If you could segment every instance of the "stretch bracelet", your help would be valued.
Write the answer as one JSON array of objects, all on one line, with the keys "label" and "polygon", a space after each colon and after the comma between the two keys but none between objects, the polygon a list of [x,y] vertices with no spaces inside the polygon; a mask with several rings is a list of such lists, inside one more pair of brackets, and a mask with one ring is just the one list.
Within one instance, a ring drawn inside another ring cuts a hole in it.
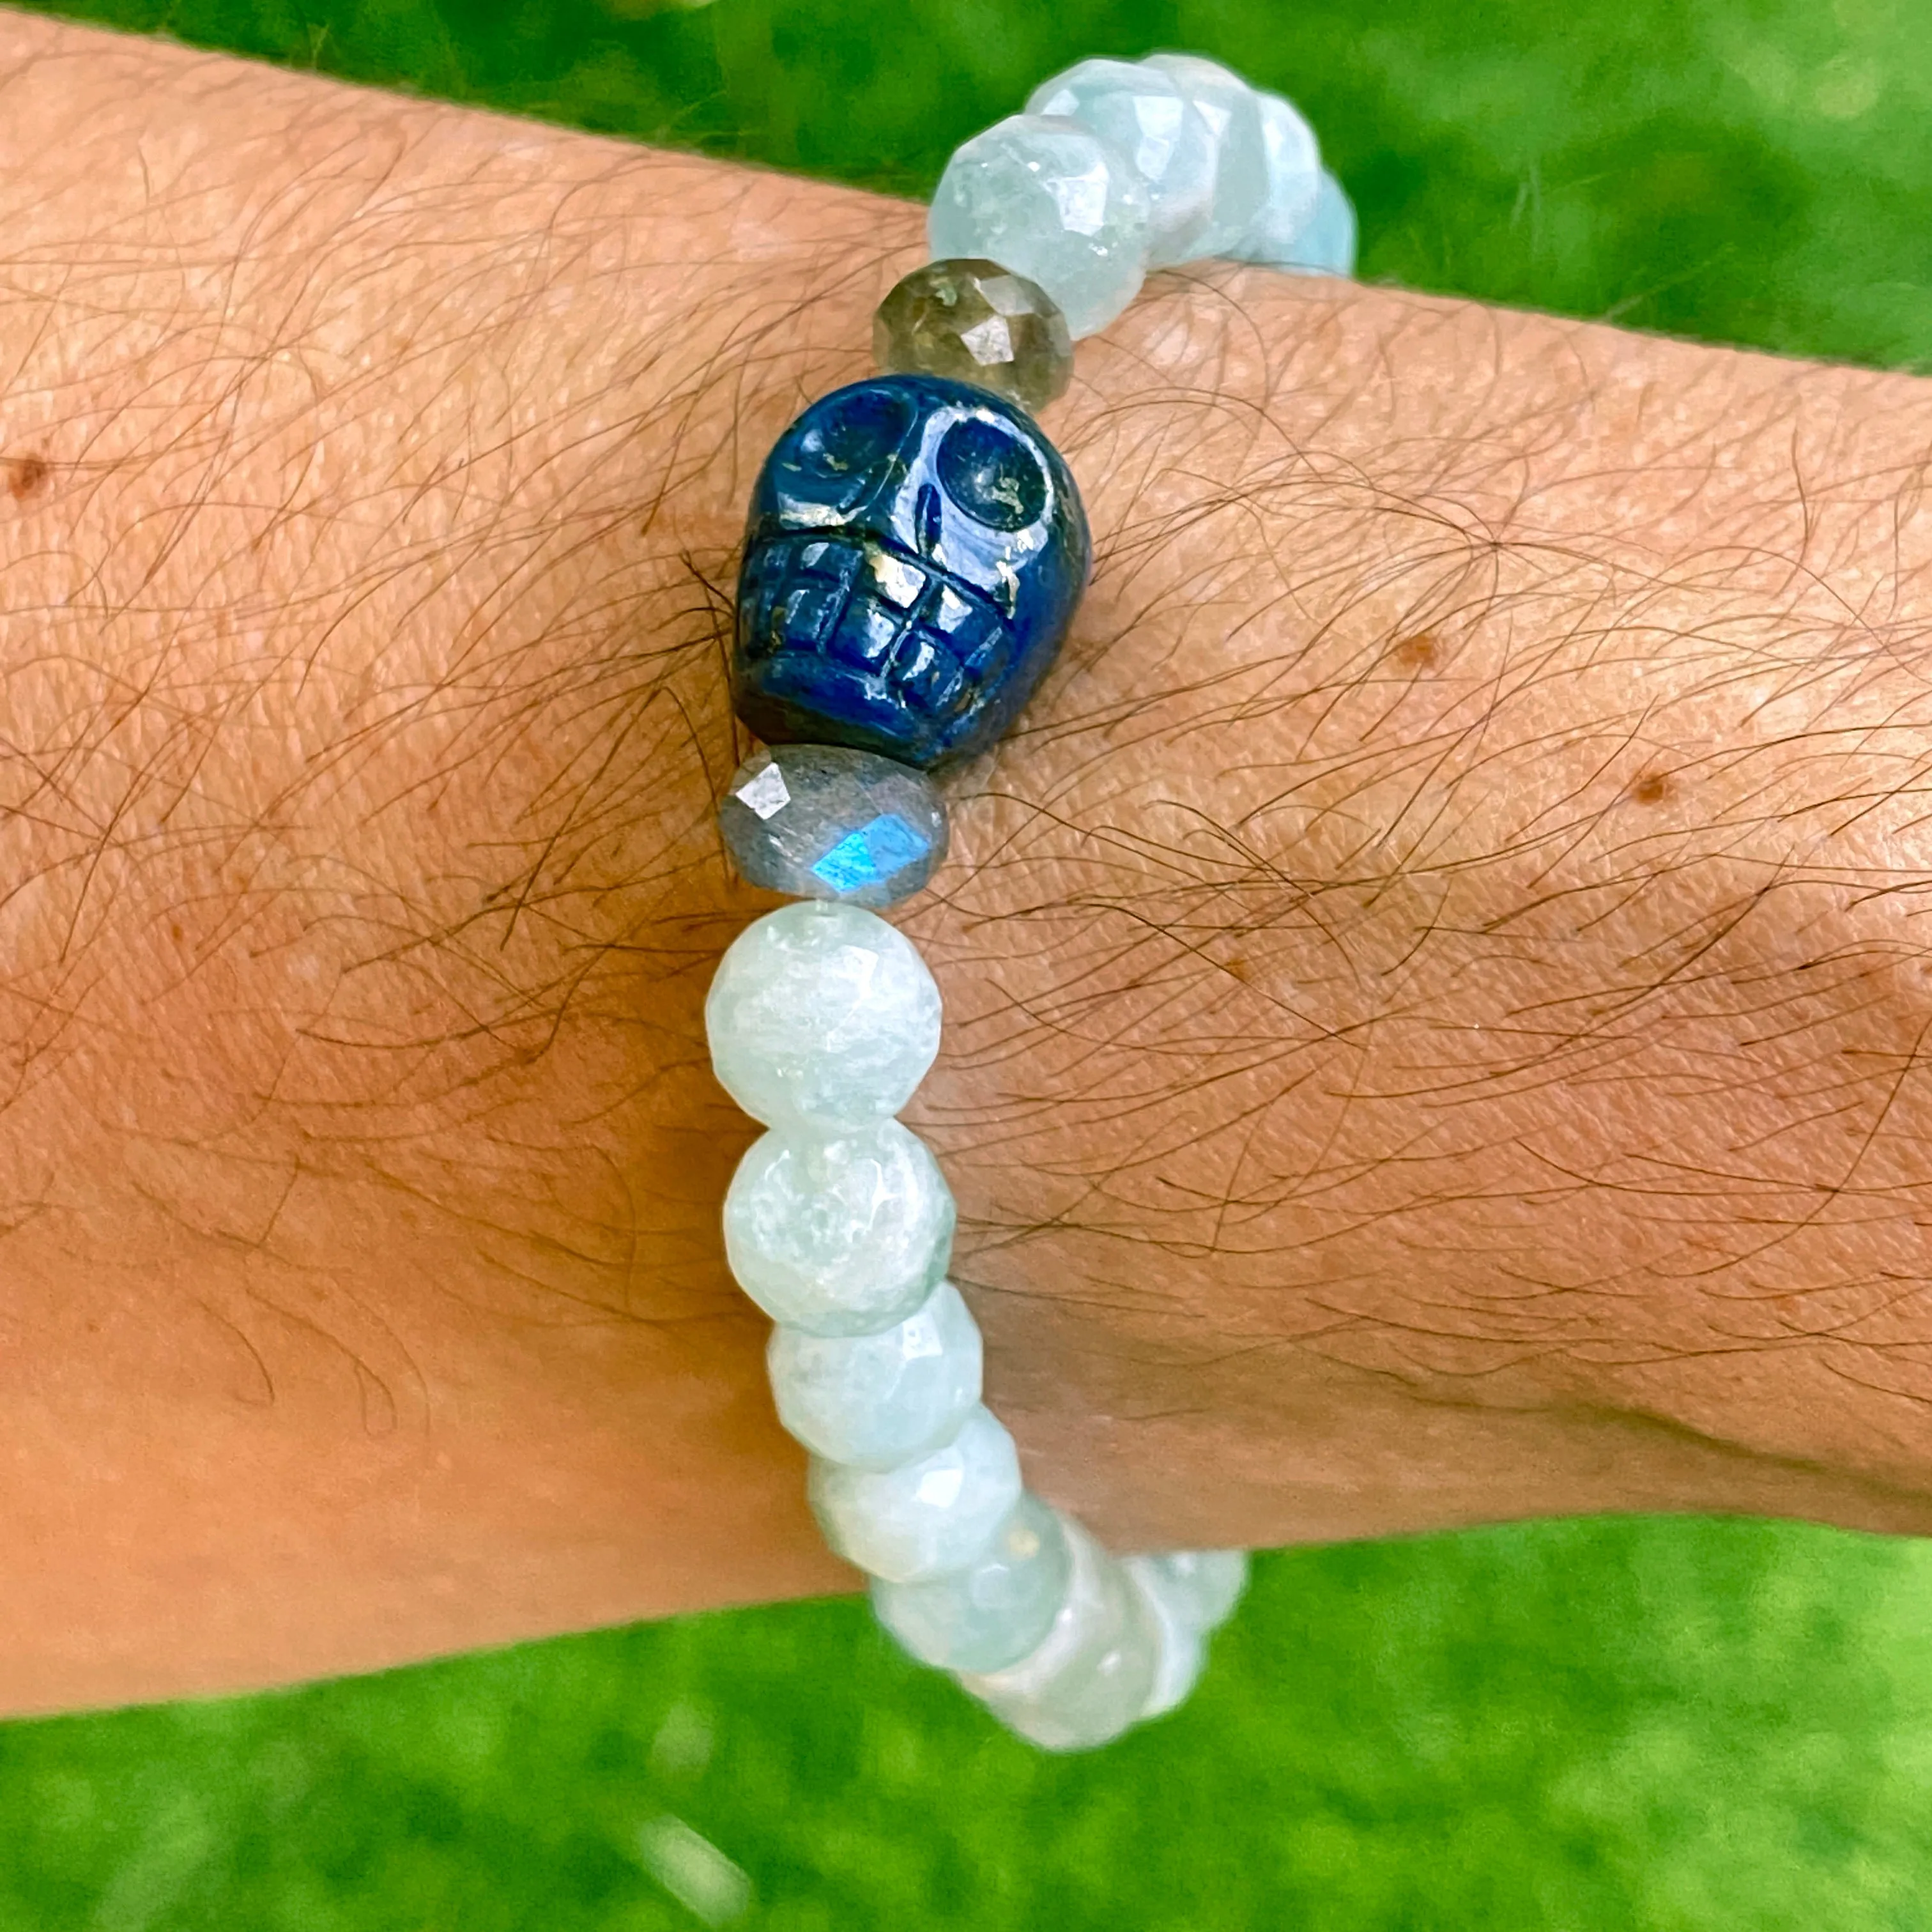
[{"label": "stretch bracelet", "polygon": [[1072,344],[1124,310],[1149,268],[1214,256],[1339,274],[1353,268],[1354,214],[1297,110],[1205,59],[1162,54],[1143,62],[1087,61],[1036,91],[1026,110],[965,143],[944,170],[929,216],[933,260],[901,281],[876,311],[874,348],[883,373],[815,402],[778,439],[754,485],[740,578],[730,676],[737,716],[764,743],[732,777],[718,814],[724,845],[746,880],[798,899],[743,932],[717,968],[705,1012],[715,1071],[735,1101],[768,1130],[742,1158],[724,1203],[726,1255],[739,1284],[776,1323],[767,1358],[780,1421],[811,1453],[809,1499],[831,1547],[868,1574],[880,1621],[914,1658],[947,1670],[1015,1732],[1053,1750],[1095,1747],[1184,1699],[1246,1581],[1240,1551],[1111,1558],[1074,1520],[1024,1490],[1013,1439],[982,1402],[981,1336],[948,1270],[956,1219],[952,1198],[929,1151],[897,1118],[938,1052],[939,989],[913,944],[877,914],[923,887],[946,851],[947,810],[934,780],[997,742],[1052,664],[1088,577],[1090,539],[1073,478],[1033,418],[1069,382]]}]

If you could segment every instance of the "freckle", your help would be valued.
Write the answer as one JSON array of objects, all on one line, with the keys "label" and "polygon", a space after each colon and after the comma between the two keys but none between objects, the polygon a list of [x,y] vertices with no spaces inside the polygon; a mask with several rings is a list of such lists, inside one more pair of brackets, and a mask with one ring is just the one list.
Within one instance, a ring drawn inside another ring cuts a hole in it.
[{"label": "freckle", "polygon": [[5,464],[8,493],[16,502],[23,502],[39,494],[46,487],[51,474],[51,467],[44,458],[32,454],[10,460]]},{"label": "freckle", "polygon": [[1400,668],[1417,672],[1433,668],[1439,660],[1440,646],[1432,634],[1426,631],[1405,638],[1394,646],[1389,655]]},{"label": "freckle", "polygon": [[1675,789],[1672,778],[1666,773],[1653,772],[1642,776],[1629,787],[1628,795],[1634,802],[1645,805],[1656,805],[1671,797]]},{"label": "freckle", "polygon": [[1252,976],[1252,968],[1246,960],[1238,956],[1229,960],[1226,963],[1225,970],[1229,976],[1244,983],[1250,982]]}]

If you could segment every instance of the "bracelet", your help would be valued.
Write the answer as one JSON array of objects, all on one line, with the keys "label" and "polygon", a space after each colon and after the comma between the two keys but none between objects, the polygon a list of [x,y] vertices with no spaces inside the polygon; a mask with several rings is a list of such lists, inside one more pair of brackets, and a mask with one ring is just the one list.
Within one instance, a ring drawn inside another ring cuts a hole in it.
[{"label": "bracelet", "polygon": [[1033,417],[1067,386],[1074,338],[1096,332],[1128,306],[1147,269],[1213,256],[1336,274],[1353,268],[1354,216],[1298,111],[1206,59],[1162,54],[1142,62],[1086,61],[1037,89],[1026,110],[964,144],[947,164],[929,213],[933,260],[898,283],[874,316],[876,376],[814,403],[776,443],[753,488],[730,670],[736,716],[764,744],[734,774],[718,810],[723,842],[744,879],[799,901],[754,922],[725,952],[708,996],[705,1020],[716,1077],[766,1131],[738,1166],[724,1206],[726,1256],[737,1282],[776,1322],[767,1358],[779,1420],[811,1453],[808,1497],[830,1546],[868,1574],[878,1618],[914,1658],[947,1670],[1013,1730],[1048,1749],[1090,1748],[1181,1702],[1245,1584],[1246,1556],[1231,1550],[1112,1558],[1074,1520],[1025,1490],[1012,1438],[982,1403],[980,1330],[947,1274],[956,1219],[952,1198],[930,1152],[896,1118],[938,1054],[940,992],[912,944],[876,914],[922,889],[946,851],[947,812],[934,779],[992,746],[1012,722],[1056,656],[1089,574],[1090,536],[1074,480]]}]

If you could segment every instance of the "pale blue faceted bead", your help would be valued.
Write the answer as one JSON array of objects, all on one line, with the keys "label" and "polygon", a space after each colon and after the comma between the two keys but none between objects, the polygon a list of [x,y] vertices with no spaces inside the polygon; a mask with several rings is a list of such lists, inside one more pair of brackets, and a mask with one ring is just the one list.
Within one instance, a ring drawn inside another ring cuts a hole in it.
[{"label": "pale blue faceted bead", "polygon": [[1175,82],[1206,122],[1216,143],[1215,184],[1210,220],[1194,243],[1190,259],[1227,256],[1238,245],[1262,207],[1269,183],[1260,109],[1256,95],[1243,80],[1218,64],[1195,55],[1157,54],[1145,63]]},{"label": "pale blue faceted bead", "polygon": [[1246,1552],[1236,1550],[1172,1552],[1129,1559],[1146,1574],[1180,1617],[1207,1633],[1219,1627],[1232,1613],[1246,1588],[1249,1572],[1249,1558]]},{"label": "pale blue faceted bead", "polygon": [[737,871],[750,884],[790,896],[875,908],[898,903],[923,888],[946,854],[949,830],[944,801],[924,773],[876,754],[842,746],[786,744],[758,750],[741,765],[728,785],[717,809],[720,830]]},{"label": "pale blue faceted bead", "polygon": [[1009,1432],[984,1406],[974,1408],[950,1443],[916,1460],[886,1472],[868,1472],[814,1458],[809,1473],[808,1498],[829,1546],[860,1569],[893,1583],[912,1583],[964,1569],[980,1558],[1020,1498],[1022,1485],[1016,1450]]},{"label": "pale blue faceted bead", "polygon": [[1145,64],[1104,58],[1085,60],[1040,86],[1027,102],[1028,114],[1072,119],[1095,131],[1130,159],[1148,189],[1149,212],[1148,266],[1158,268],[1191,260],[1212,220],[1219,146],[1207,123],[1178,85],[1169,76]]},{"label": "pale blue faceted bead", "polygon": [[934,193],[928,216],[928,241],[934,257],[986,257],[1040,285],[1060,307],[1074,338],[1094,334],[1126,308],[1139,289],[1148,259],[1148,192],[1128,157],[1090,129],[1070,119],[1024,114],[1006,118],[964,144],[951,158]]},{"label": "pale blue faceted bead", "polygon": [[742,1288],[776,1321],[813,1335],[853,1336],[874,1334],[905,1319],[925,1302],[946,1270],[955,1226],[955,1204],[935,1162],[919,1138],[895,1120],[829,1138],[801,1130],[768,1132],[744,1155],[727,1193],[723,1218],[728,1263]]},{"label": "pale blue faceted bead", "polygon": [[1070,1545],[1058,1513],[1030,1493],[1023,1495],[980,1558],[965,1569],[925,1582],[904,1584],[874,1582],[871,1599],[880,1622],[910,1655],[928,1665],[958,1671],[991,1672],[1016,1663],[1034,1652],[1047,1636],[1066,1596],[1072,1561]]},{"label": "pale blue faceted bead", "polygon": [[1154,1679],[1142,1715],[1151,1718],[1175,1708],[1190,1694],[1205,1665],[1207,1632],[1190,1614],[1185,1590],[1177,1588],[1154,1560],[1145,1556],[1126,1558],[1122,1565],[1132,1585],[1141,1592],[1154,1618],[1160,1637]]},{"label": "pale blue faceted bead", "polygon": [[1036,1650],[1015,1664],[995,1672],[962,1674],[961,1683],[1014,1732],[1046,1749],[1068,1750],[1094,1748],[1117,1737],[1144,1714],[1154,1690],[1160,1655],[1160,1628],[1143,1593],[1132,1586],[1122,1567],[1102,1551],[1076,1522],[1065,1525],[1072,1557],[1067,1592],[1046,1636]]},{"label": "pale blue faceted bead", "polygon": [[1267,164],[1268,189],[1262,208],[1240,241],[1228,252],[1235,259],[1267,266],[1281,266],[1292,260],[1293,248],[1310,224],[1317,208],[1322,174],[1318,142],[1311,128],[1292,104],[1276,95],[1258,94]]},{"label": "pale blue faceted bead", "polygon": [[910,941],[874,914],[853,906],[806,901],[756,920],[728,949],[712,979],[704,1015],[714,1070],[720,1082],[746,1112],[770,1126],[855,1129],[886,1118],[902,1108],[937,1056],[940,1026],[940,998],[931,974]]},{"label": "pale blue faceted bead", "polygon": [[892,1328],[856,1337],[823,1337],[781,1325],[770,1338],[766,1360],[779,1420],[790,1434],[821,1459],[858,1468],[885,1472],[916,1459],[951,1440],[982,1393],[982,1347],[979,1329],[956,1288],[943,1281],[920,1309]]},{"label": "pale blue faceted bead", "polygon": [[1339,182],[1324,170],[1322,174],[1314,212],[1276,266],[1296,272],[1346,277],[1352,275],[1357,262],[1358,222],[1353,206]]}]

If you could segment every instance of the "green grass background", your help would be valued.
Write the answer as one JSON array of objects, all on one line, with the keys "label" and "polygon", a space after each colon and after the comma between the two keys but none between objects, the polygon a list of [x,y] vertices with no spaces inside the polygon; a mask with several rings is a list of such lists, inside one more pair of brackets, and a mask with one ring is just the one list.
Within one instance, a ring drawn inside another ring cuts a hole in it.
[{"label": "green grass background", "polygon": [[[652,1929],[718,1922],[800,1932],[1238,1928],[1894,1928],[1932,1927],[1932,1550],[1773,1525],[1682,1522],[1554,1524],[1268,1558],[1200,1694],[1182,1713],[1091,1759],[1048,1760],[998,1735],[944,1683],[902,1663],[852,1603],[813,1604],[614,1631],[282,1695],[0,1726],[0,1928],[106,1932]],[[928,189],[950,147],[1073,58],[1172,46],[1209,52],[1301,101],[1361,210],[1364,275],[1778,350],[1916,366],[1932,356],[1932,10],[1917,0],[720,0],[704,11],[652,10],[644,0],[92,0],[66,13],[336,73],[913,192]],[[742,1870],[748,1892],[704,1891],[664,1858],[676,1820]]]}]

